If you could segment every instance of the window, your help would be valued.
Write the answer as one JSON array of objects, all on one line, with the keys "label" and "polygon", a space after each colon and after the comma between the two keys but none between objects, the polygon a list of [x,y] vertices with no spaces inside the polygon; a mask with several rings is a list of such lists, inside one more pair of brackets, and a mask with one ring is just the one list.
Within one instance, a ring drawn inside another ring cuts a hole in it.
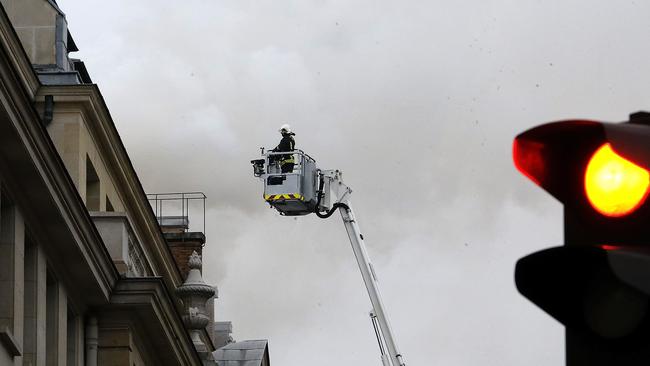
[{"label": "window", "polygon": [[[15,266],[13,259],[15,250],[14,237],[15,237],[14,230],[15,223],[14,214],[14,206],[4,191],[0,191],[0,285],[0,316],[0,324],[12,324],[15,313],[13,307],[14,302]],[[3,328],[0,332],[5,330]]]},{"label": "window", "polygon": [[100,211],[100,183],[98,175],[89,157],[87,155],[86,160],[86,206],[89,211]]},{"label": "window", "polygon": [[4,191],[0,191],[0,241],[4,244],[13,244],[14,236],[14,207],[12,202]]},{"label": "window", "polygon": [[106,211],[109,212],[114,212],[115,210],[113,206],[108,197],[107,195],[106,197]]}]

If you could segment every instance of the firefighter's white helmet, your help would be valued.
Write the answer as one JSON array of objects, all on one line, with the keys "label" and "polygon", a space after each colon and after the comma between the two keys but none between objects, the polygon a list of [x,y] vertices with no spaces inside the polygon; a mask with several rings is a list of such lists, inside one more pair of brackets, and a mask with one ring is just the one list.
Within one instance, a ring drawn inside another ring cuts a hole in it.
[{"label": "firefighter's white helmet", "polygon": [[280,127],[279,132],[283,134],[292,133],[291,128],[289,124],[284,124]]}]

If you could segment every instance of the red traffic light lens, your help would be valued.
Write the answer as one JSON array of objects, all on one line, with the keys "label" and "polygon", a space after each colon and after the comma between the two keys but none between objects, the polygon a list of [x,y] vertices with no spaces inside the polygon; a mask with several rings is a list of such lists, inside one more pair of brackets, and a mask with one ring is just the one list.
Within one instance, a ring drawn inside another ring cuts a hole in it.
[{"label": "red traffic light lens", "polygon": [[513,147],[513,158],[516,168],[523,174],[537,184],[541,185],[546,173],[545,163],[543,154],[544,144],[539,142],[526,140],[517,138],[514,142]]},{"label": "red traffic light lens", "polygon": [[585,174],[584,187],[588,199],[594,209],[605,216],[614,217],[620,217],[634,212],[646,199],[650,182],[650,175],[648,171],[617,154],[611,147],[609,143],[599,147],[589,160]]}]

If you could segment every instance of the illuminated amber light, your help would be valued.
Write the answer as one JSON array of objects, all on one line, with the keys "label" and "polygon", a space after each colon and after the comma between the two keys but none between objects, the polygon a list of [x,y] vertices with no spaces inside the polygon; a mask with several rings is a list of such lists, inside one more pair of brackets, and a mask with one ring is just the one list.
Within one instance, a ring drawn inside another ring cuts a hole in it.
[{"label": "illuminated amber light", "polygon": [[585,191],[591,205],[601,214],[612,217],[618,217],[626,215],[637,209],[646,199],[650,182],[650,175],[648,171],[629,161],[614,152],[609,144],[604,144],[594,154],[589,161],[585,175]]}]

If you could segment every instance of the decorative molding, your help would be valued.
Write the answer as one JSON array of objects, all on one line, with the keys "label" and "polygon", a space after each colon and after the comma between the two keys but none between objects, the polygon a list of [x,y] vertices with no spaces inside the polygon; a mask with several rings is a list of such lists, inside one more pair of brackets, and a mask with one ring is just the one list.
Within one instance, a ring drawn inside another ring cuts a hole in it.
[{"label": "decorative molding", "polygon": [[[35,238],[41,242],[50,241],[54,235],[59,238],[66,237],[64,241],[76,246],[90,276],[95,278],[100,295],[92,301],[108,301],[111,289],[119,276],[106,250],[68,173],[66,168],[42,123],[34,105],[33,97],[39,85],[28,58],[4,11],[0,9],[0,111],[5,119],[2,134],[5,164],[11,173],[5,180],[18,192],[25,187],[21,182],[28,182],[32,187],[28,194],[16,198],[26,217],[33,222],[49,222],[49,225],[36,225],[32,228]],[[46,212],[50,215],[46,221],[42,217]],[[18,164],[21,168],[17,169],[13,164]],[[18,181],[12,177],[19,177]]]},{"label": "decorative molding", "polygon": [[[127,268],[126,277],[150,277],[155,275],[152,269],[149,257],[143,252],[143,247],[138,238],[134,233],[133,228],[125,212],[105,212],[91,211],[90,214],[97,228],[101,235],[109,235],[104,241],[114,259]],[[108,233],[116,229],[110,225],[117,223],[126,235],[126,239],[123,235],[119,235],[119,239],[113,234]],[[119,250],[118,258],[114,257]],[[117,270],[120,270],[120,265]]]},{"label": "decorative molding", "polygon": [[201,339],[200,335],[200,331],[205,329],[211,321],[206,310],[206,302],[215,295],[214,287],[208,285],[203,281],[201,273],[202,263],[201,258],[196,251],[193,251],[188,260],[188,265],[190,269],[184,284],[176,289],[176,295],[181,298],[185,308],[182,317],[186,327],[190,331],[195,348],[200,352],[207,352],[208,349]]},{"label": "decorative molding", "polygon": [[142,245],[147,247],[145,255],[154,268],[155,274],[162,277],[171,291],[182,283],[182,279],[141,184],[97,85],[91,84],[77,85],[45,86],[39,89],[36,99],[37,105],[43,105],[46,95],[53,95],[56,107],[55,112],[80,112],[92,139],[113,181],[115,188],[123,203],[135,233]]},{"label": "decorative molding", "polygon": [[[175,310],[174,299],[160,277],[150,277],[148,278],[128,278],[119,280],[110,301],[111,309],[129,309],[128,314],[133,314],[137,312],[138,316],[131,321],[146,323],[147,326],[156,326],[160,328],[153,332],[149,332],[144,334],[152,345],[161,345],[161,341],[165,346],[158,347],[158,351],[169,350],[169,355],[173,354],[176,358],[166,358],[161,356],[160,365],[202,365],[199,356],[195,350],[189,334],[185,329],[180,314]],[[136,328],[144,329],[142,326]]]}]

